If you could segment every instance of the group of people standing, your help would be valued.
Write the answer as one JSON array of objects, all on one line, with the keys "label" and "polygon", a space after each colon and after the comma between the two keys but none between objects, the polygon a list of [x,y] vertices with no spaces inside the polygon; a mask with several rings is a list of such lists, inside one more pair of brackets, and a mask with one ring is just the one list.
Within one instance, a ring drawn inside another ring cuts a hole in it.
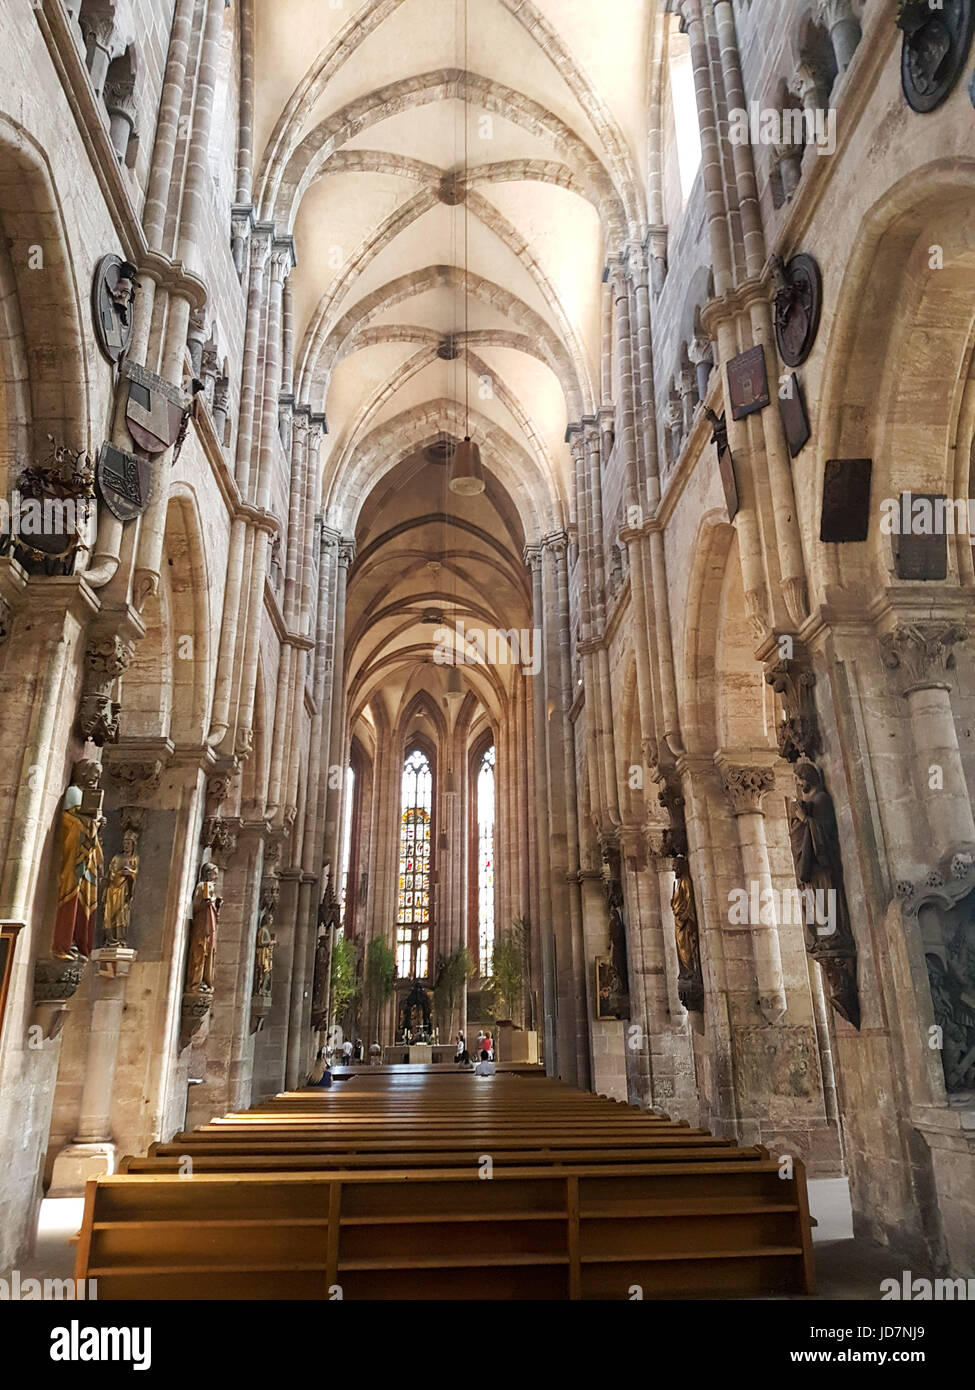
[{"label": "group of people standing", "polygon": [[[491,1034],[479,1029],[473,1054],[483,1062],[495,1060],[494,1042]],[[455,1052],[455,1063],[467,1063],[471,1061],[471,1055],[468,1049],[464,1031],[459,1031],[457,1036]]]}]

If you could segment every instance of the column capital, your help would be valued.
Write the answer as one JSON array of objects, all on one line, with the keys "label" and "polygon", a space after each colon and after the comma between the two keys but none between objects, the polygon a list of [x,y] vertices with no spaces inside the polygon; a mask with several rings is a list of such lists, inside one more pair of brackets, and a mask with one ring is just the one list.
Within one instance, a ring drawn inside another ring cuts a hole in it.
[{"label": "column capital", "polygon": [[273,223],[255,222],[252,227],[249,242],[251,271],[259,274],[264,272],[269,257],[271,253],[274,232]]},{"label": "column capital", "polygon": [[531,545],[526,545],[524,551],[524,559],[526,566],[530,568],[533,572],[537,572],[541,568],[542,550],[541,544],[533,544]]},{"label": "column capital", "polygon": [[348,568],[353,563],[356,553],[356,544],[354,538],[344,537],[340,537],[338,541],[338,562],[340,567]]},{"label": "column capital", "polygon": [[720,768],[723,787],[735,816],[750,814],[763,814],[762,803],[765,795],[773,789],[775,784],[775,775],[772,767],[757,765],[724,764]]},{"label": "column capital", "polygon": [[948,620],[932,621],[900,624],[880,637],[882,662],[886,668],[897,673],[895,678],[900,688],[900,694],[905,697],[916,691],[926,689],[951,689],[950,674],[956,668],[952,647],[967,640],[969,633],[961,624]]},{"label": "column capital", "polygon": [[557,556],[564,556],[568,547],[568,535],[564,530],[550,533],[541,539],[541,550],[550,551]]}]

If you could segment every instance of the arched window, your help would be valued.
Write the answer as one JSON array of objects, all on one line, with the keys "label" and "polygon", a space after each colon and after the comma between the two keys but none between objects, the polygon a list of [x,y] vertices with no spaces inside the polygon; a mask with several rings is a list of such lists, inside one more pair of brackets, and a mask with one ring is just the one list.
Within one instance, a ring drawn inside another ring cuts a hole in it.
[{"label": "arched window", "polygon": [[402,801],[397,909],[397,972],[401,978],[422,979],[429,974],[431,855],[431,826],[433,779],[429,759],[417,748],[409,754],[404,762],[402,782]]},{"label": "arched window", "polygon": [[347,907],[349,887],[348,881],[351,855],[355,798],[355,769],[350,765],[347,769],[345,796],[343,842],[341,862],[341,888],[340,901],[342,926],[345,926],[347,918],[346,906]]},{"label": "arched window", "polygon": [[480,762],[476,787],[478,942],[479,973],[483,978],[491,974],[491,959],[495,938],[494,848],[495,806],[495,748],[492,743],[485,751]]},{"label": "arched window", "polygon": [[675,27],[671,36],[669,63],[669,81],[677,160],[682,202],[686,202],[701,164],[702,156],[699,121],[689,40]]}]

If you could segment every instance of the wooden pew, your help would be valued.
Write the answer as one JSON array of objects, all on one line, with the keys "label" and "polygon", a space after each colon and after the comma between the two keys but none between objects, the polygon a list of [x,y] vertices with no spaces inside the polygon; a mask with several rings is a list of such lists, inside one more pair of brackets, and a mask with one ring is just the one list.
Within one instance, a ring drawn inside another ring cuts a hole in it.
[{"label": "wooden pew", "polygon": [[648,1297],[716,1297],[811,1292],[812,1270],[803,1166],[787,1181],[770,1159],[752,1163],[720,1161],[699,1164],[519,1166],[499,1169],[489,1182],[455,1169],[216,1175],[117,1175],[89,1181],[76,1276],[98,1279],[100,1299],[257,1299],[390,1298],[484,1297],[485,1280],[496,1298],[628,1298],[634,1284]]}]

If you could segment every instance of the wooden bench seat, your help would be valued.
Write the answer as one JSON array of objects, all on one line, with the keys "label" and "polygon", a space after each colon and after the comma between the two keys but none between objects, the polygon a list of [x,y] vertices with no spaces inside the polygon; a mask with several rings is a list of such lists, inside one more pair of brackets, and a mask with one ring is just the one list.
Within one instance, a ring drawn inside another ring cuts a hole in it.
[{"label": "wooden bench seat", "polygon": [[812,1282],[804,1177],[800,1163],[792,1179],[781,1179],[776,1163],[716,1161],[702,1164],[518,1166],[500,1169],[489,1182],[453,1169],[256,1174],[173,1176],[125,1174],[90,1181],[76,1275],[98,1279],[100,1299],[329,1298],[340,1288],[342,1298],[446,1298],[463,1296],[456,1273],[471,1270],[471,1296],[483,1296],[484,1271],[490,1270],[490,1292],[495,1298],[627,1298],[636,1283],[648,1298],[809,1292]]}]

